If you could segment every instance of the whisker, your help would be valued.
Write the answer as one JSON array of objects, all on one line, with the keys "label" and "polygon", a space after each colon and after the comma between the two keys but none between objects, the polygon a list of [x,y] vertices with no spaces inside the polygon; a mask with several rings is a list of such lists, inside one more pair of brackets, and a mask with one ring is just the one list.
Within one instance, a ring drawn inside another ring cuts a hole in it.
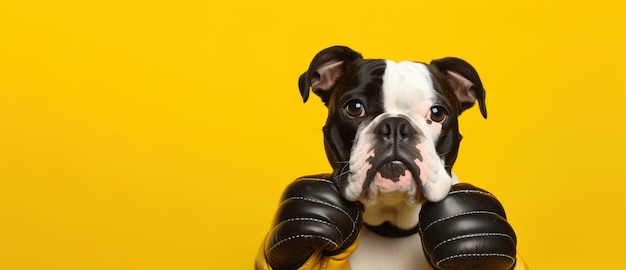
[{"label": "whisker", "polygon": [[336,180],[341,177],[345,175],[349,174],[349,164],[346,162],[344,166],[340,169],[340,173],[336,176],[335,176],[333,180]]}]

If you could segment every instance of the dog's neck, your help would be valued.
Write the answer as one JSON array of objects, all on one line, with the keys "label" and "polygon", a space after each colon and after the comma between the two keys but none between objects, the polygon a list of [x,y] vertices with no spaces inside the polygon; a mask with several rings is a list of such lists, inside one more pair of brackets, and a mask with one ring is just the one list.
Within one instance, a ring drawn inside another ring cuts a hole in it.
[{"label": "dog's neck", "polygon": [[[387,237],[403,237],[412,235],[418,232],[419,213],[421,208],[421,204],[406,204],[401,202],[393,205],[383,204],[381,203],[369,204],[366,201],[365,206],[365,211],[363,215],[364,224],[374,233]],[[452,184],[460,183],[458,177],[452,172]]]},{"label": "dog's neck", "polygon": [[368,204],[364,204],[365,210],[363,214],[363,221],[371,227],[383,226],[386,223],[393,227],[403,230],[410,230],[416,226],[418,222],[421,204],[410,204],[402,202],[392,205],[385,204],[378,202],[380,203]]},{"label": "dog's neck", "polygon": [[366,224],[365,225],[369,230],[379,235],[392,238],[396,238],[409,236],[418,233],[419,229],[419,225],[407,230],[401,229],[395,226],[388,222],[386,222],[377,226],[373,226]]}]

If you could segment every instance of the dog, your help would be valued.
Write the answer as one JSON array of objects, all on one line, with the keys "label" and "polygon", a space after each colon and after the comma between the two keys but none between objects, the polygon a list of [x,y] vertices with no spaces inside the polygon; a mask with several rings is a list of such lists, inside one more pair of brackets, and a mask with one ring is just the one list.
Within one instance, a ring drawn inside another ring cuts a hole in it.
[{"label": "dog", "polygon": [[[328,108],[328,117],[323,130],[326,150],[329,161],[336,173],[333,177],[346,199],[360,202],[364,205],[363,220],[366,226],[362,233],[359,246],[350,259],[354,269],[364,269],[381,262],[371,260],[373,254],[385,254],[390,259],[385,262],[386,269],[404,269],[401,265],[427,265],[424,257],[403,254],[422,249],[418,234],[410,232],[416,231],[421,204],[425,201],[439,201],[447,195],[452,184],[458,182],[451,171],[457,156],[461,138],[458,126],[458,115],[478,102],[482,116],[486,118],[485,91],[477,72],[469,63],[458,58],[446,58],[433,61],[429,64],[405,61],[397,63],[390,60],[363,60],[360,54],[347,47],[331,47],[319,53],[313,60],[309,68],[299,79],[299,90],[304,102],[308,100],[310,88],[319,96]],[[399,239],[380,236],[405,234],[413,237]],[[394,268],[388,262],[396,262],[400,265]]]},{"label": "dog", "polygon": [[[502,206],[487,191],[461,185],[452,171],[462,137],[459,131],[458,116],[477,103],[483,118],[487,117],[484,88],[477,72],[469,63],[459,58],[450,57],[434,60],[429,63],[375,59],[364,59],[360,53],[342,45],[321,50],[312,60],[307,71],[300,76],[298,82],[300,94],[305,103],[309,99],[310,90],[321,99],[328,109],[328,115],[323,130],[326,155],[333,169],[332,175],[301,178],[287,188],[277,214],[275,226],[268,236],[257,262],[257,268],[291,269],[296,266],[310,269],[311,258],[318,256],[322,258],[346,254],[347,262],[323,261],[319,269],[332,269],[328,265],[344,265],[333,268],[370,269],[428,269],[448,264],[456,269],[496,269],[506,269],[515,264],[515,234],[506,221]],[[458,212],[445,204],[424,210],[427,203],[444,201],[452,205],[459,204],[455,198],[449,199],[453,193],[462,194],[457,196],[479,196],[489,198],[486,204],[482,198],[465,200],[462,205],[469,207]],[[469,233],[456,230],[470,215],[486,224],[499,224],[497,229],[477,226]],[[491,250],[486,252],[480,250],[482,246],[490,246]],[[469,251],[457,252],[469,246]],[[267,259],[270,263],[258,263]],[[428,224],[422,224],[428,218]]]}]

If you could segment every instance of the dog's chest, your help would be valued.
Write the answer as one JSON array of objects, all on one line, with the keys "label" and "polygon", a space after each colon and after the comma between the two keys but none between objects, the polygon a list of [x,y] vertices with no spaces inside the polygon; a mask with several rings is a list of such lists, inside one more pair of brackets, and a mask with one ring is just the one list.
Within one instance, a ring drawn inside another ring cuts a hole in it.
[{"label": "dog's chest", "polygon": [[351,256],[349,260],[351,269],[358,270],[383,270],[387,269],[402,270],[406,269],[415,270],[421,270],[432,269],[426,260],[422,249],[421,240],[419,234],[400,238],[391,238],[383,237],[372,232],[365,227],[363,227],[357,248]]}]

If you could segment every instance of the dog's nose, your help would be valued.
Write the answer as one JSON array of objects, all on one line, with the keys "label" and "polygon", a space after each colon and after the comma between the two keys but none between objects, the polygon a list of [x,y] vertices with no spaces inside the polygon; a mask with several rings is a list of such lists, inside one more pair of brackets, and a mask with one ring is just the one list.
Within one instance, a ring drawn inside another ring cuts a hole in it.
[{"label": "dog's nose", "polygon": [[382,120],[376,128],[375,127],[374,133],[382,136],[386,140],[394,141],[397,142],[402,141],[418,133],[407,119],[400,117],[389,117],[389,118]]}]

